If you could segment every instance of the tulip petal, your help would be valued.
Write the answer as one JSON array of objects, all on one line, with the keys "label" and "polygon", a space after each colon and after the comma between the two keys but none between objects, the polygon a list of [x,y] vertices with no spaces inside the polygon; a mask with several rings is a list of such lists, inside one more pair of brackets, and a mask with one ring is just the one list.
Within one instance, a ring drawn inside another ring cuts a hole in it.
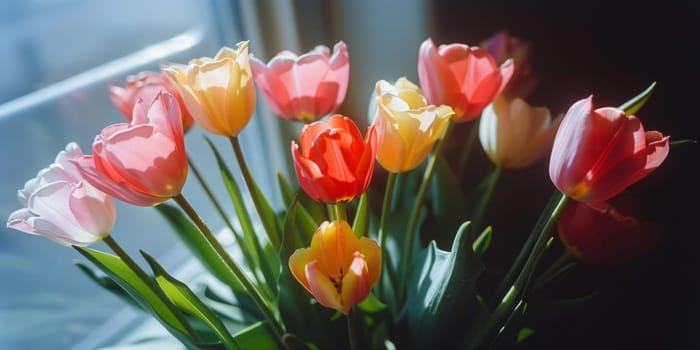
[{"label": "tulip petal", "polygon": [[288,263],[291,273],[304,288],[311,293],[312,292],[310,288],[309,283],[306,276],[306,265],[310,262],[309,255],[310,249],[306,248],[302,248],[294,251],[290,257]]},{"label": "tulip petal", "polygon": [[370,280],[368,269],[368,264],[360,252],[355,252],[353,259],[343,277],[341,283],[342,287],[341,292],[341,304],[343,307],[340,311],[347,314],[351,307],[361,302],[369,296],[372,284]]},{"label": "tulip petal", "polygon": [[[305,272],[312,294],[320,304],[326,307],[342,311],[348,313],[342,303],[339,292],[336,286],[323,271],[320,270],[318,266],[318,261],[314,260],[307,264],[306,267]],[[339,281],[336,283],[343,283]]]}]

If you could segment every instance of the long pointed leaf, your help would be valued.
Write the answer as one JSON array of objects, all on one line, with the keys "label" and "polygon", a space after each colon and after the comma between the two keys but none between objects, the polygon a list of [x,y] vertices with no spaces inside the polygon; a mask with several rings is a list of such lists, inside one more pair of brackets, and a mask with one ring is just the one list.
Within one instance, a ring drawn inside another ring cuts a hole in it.
[{"label": "long pointed leaf", "polygon": [[150,286],[139,278],[137,274],[130,269],[126,263],[116,256],[88,248],[84,247],[74,247],[79,252],[109,276],[147,310],[172,334],[179,340],[189,348],[196,349],[212,349],[216,347],[216,344],[204,344],[196,339],[194,334],[191,333],[188,325],[181,323],[179,319],[165,303],[170,302],[169,300],[162,300]]},{"label": "long pointed leaf", "polygon": [[233,337],[237,343],[243,349],[268,350],[282,350],[281,346],[275,341],[276,336],[275,335],[268,325],[266,321],[260,321],[236,333]]},{"label": "long pointed leaf", "polygon": [[292,254],[296,249],[297,243],[295,228],[296,212],[299,203],[296,199],[288,209],[285,220],[283,238],[280,253],[280,260],[285,262],[279,281],[279,297],[278,301],[280,313],[282,319],[288,327],[287,331],[307,341],[313,341],[322,348],[329,348],[330,343],[327,338],[327,334],[324,330],[324,325],[320,320],[315,308],[311,303],[311,296],[298,282],[291,273],[287,262]]},{"label": "long pointed leaf", "polygon": [[231,350],[240,348],[236,343],[223,323],[213,311],[208,307],[190,290],[188,286],[167,273],[165,269],[151,256],[141,250],[141,253],[151,267],[156,277],[156,281],[171,300],[180,308],[190,313],[201,320],[212,329],[223,343]]},{"label": "long pointed leaf", "polygon": [[230,286],[239,293],[247,293],[236,277],[228,268],[207,240],[202,235],[194,224],[179,210],[175,207],[167,203],[163,203],[155,207],[166,219],[179,237],[204,266],[210,272],[217,278]]},{"label": "long pointed leaf", "polygon": [[264,258],[264,254],[262,246],[256,233],[249,213],[245,206],[242,194],[239,187],[230,171],[226,165],[222,157],[214,145],[206,136],[205,138],[215,156],[223,180],[228,191],[237,214],[247,245],[241,249],[252,248],[252,252],[257,265],[248,267],[252,270],[259,268],[263,275],[266,283],[259,283],[260,289],[264,291],[269,298],[273,298],[276,292],[276,281],[278,273],[273,272],[273,266],[277,266],[277,271],[279,268],[279,262],[271,262]]},{"label": "long pointed leaf", "polygon": [[461,337],[455,336],[454,325],[461,325],[460,336],[467,336],[470,331],[469,326],[478,327],[480,318],[487,312],[486,306],[479,300],[476,288],[476,282],[484,268],[469,243],[473,241],[469,230],[469,222],[461,226],[456,235],[450,252],[440,250],[434,241],[419,255],[415,257],[408,280],[407,299],[402,315],[402,325],[407,336],[400,340],[408,342],[397,346],[410,345],[420,348],[428,347],[455,348]]},{"label": "long pointed leaf", "polygon": [[296,219],[296,223],[299,231],[302,235],[301,240],[304,242],[310,242],[314,232],[321,222],[316,221],[314,218],[304,206],[302,202],[296,199],[299,197],[292,189],[285,177],[280,173],[278,173],[278,181],[284,202],[287,206],[291,206],[294,201],[297,200],[296,208],[297,215]]},{"label": "long pointed leaf", "polygon": [[75,265],[98,285],[107,291],[115,295],[130,305],[142,311],[146,311],[143,306],[124,289],[111,278],[107,276],[99,276],[97,271],[92,267],[81,261],[76,261]]},{"label": "long pointed leaf", "polygon": [[619,108],[623,110],[628,115],[634,115],[637,111],[641,109],[653,92],[657,82],[653,82],[649,87],[639,94],[622,104]]}]

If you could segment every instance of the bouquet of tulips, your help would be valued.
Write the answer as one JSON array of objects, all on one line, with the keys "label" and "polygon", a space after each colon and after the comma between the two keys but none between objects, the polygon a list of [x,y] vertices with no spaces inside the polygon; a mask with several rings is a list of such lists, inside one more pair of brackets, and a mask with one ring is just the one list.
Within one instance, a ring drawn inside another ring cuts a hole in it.
[{"label": "bouquet of tulips", "polygon": [[[7,227],[49,238],[78,250],[90,263],[77,264],[90,278],[159,321],[170,334],[190,349],[422,349],[430,346],[471,349],[520,343],[537,329],[527,317],[537,306],[536,292],[565,276],[575,262],[605,264],[626,262],[654,248],[662,228],[634,216],[624,191],[660,166],[670,151],[669,137],[657,131],[646,131],[636,114],[651,95],[655,84],[616,107],[595,107],[593,96],[583,97],[555,119],[546,107],[532,107],[524,100],[540,79],[530,68],[531,46],[502,31],[476,47],[458,43],[437,46],[429,38],[418,48],[418,85],[405,78],[378,81],[370,105],[370,127],[361,131],[356,119],[335,113],[345,99],[349,76],[349,48],[341,41],[331,50],[323,45],[299,56],[285,50],[266,63],[248,53],[248,42],[239,42],[235,49],[224,47],[215,56],[164,66],[161,72],[145,72],[129,78],[124,87],[112,87],[108,93],[129,122],[110,125],[95,137],[90,156],[72,142],[18,192],[23,207],[9,215]],[[478,282],[487,267],[484,261],[496,232],[487,220],[491,195],[502,173],[527,168],[548,157],[553,194],[533,225],[527,224],[520,254],[509,259],[497,285],[483,289]],[[146,251],[138,260],[125,252],[110,233],[115,220],[115,199],[137,206],[154,207],[169,220],[177,236],[227,293],[217,293],[221,288],[198,288],[176,278]],[[274,209],[247,166],[238,137],[254,114],[258,91],[275,114],[301,127],[298,139],[290,140],[295,179],[277,176],[285,208]],[[244,182],[240,185],[214,143],[209,142],[236,213],[226,213],[188,155],[184,135],[194,124],[217,137],[228,137]],[[190,171],[206,190],[236,242],[238,255],[226,248],[181,192]],[[469,169],[493,169],[470,188],[464,187]],[[549,259],[556,240],[566,248],[560,259]],[[102,240],[111,253],[85,247]],[[477,137],[487,157],[475,156]]]}]

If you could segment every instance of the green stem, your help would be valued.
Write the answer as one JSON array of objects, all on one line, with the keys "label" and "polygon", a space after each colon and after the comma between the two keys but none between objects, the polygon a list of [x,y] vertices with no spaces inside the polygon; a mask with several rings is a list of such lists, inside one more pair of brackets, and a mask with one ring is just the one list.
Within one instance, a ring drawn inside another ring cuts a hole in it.
[{"label": "green stem", "polygon": [[387,181],[383,201],[381,212],[380,221],[378,232],[378,239],[380,247],[385,248],[386,232],[386,221],[389,214],[390,206],[396,182],[397,174],[391,172],[388,174]]},{"label": "green stem", "polygon": [[457,176],[461,179],[473,147],[474,142],[475,142],[479,127],[478,122],[480,118],[475,120],[472,124],[468,135],[464,145],[459,155],[457,165],[458,167],[456,172]]},{"label": "green stem", "polygon": [[279,250],[281,244],[277,232],[278,232],[277,228],[272,226],[275,222],[271,223],[265,217],[265,212],[262,201],[259,195],[258,189],[245,160],[240,143],[237,136],[231,136],[229,139],[247,187],[266,232],[271,244],[275,250]]},{"label": "green stem", "polygon": [[332,221],[347,221],[347,213],[345,205],[345,203],[341,202],[334,204],[329,204],[327,205],[329,217]]},{"label": "green stem", "polygon": [[502,168],[498,166],[496,167],[489,176],[486,190],[480,199],[477,206],[474,211],[473,216],[472,232],[482,232],[481,223],[483,215],[487,208],[491,198],[494,189],[497,182],[502,172]]},{"label": "green stem", "polygon": [[192,331],[189,324],[180,310],[176,308],[170,299],[149,275],[130,257],[112,237],[110,234],[102,240],[110,249],[149,287],[163,302],[164,304],[174,316],[183,326],[194,339],[196,341],[200,341],[196,332]]},{"label": "green stem", "polygon": [[[187,158],[190,169],[201,186],[210,201],[214,206],[217,212],[226,225],[231,231],[238,244],[242,247],[246,246],[246,242],[244,239],[234,228],[226,213],[221,205],[214,195],[210,188],[197,168],[189,157]],[[250,266],[256,266],[257,257],[250,254],[255,254],[255,250],[249,249],[241,249],[246,262]]]},{"label": "green stem", "polygon": [[569,250],[565,250],[563,254],[543,272],[542,272],[534,282],[533,291],[537,290],[547,283],[553,278],[561,273],[561,272],[573,259],[573,255]]},{"label": "green stem", "polygon": [[183,195],[179,194],[173,198],[195,224],[199,229],[203,236],[230,270],[240,282],[269,323],[273,331],[281,343],[284,332],[282,327],[275,317],[273,312],[260,293],[249,279],[244,272],[221,245],[215,237],[207,225],[203,221]]},{"label": "green stem", "polygon": [[439,158],[446,140],[454,127],[454,123],[450,121],[442,138],[437,143],[428,161],[419,190],[415,199],[414,205],[409,217],[409,222],[405,231],[406,235],[401,259],[399,283],[397,291],[397,296],[399,301],[398,305],[402,305],[405,295],[405,286],[408,273],[408,267],[411,259],[412,245],[417,228],[416,226],[422,203],[434,171],[437,160]]},{"label": "green stem", "polygon": [[494,311],[472,339],[467,349],[476,349],[483,341],[486,336],[492,333],[501,322],[503,318],[511,313],[513,308],[513,302],[523,298],[523,291],[526,289],[535,268],[550,237],[555,224],[559,216],[571,198],[560,194],[559,200],[549,216],[546,223],[539,233],[534,246],[523,268],[515,281]]},{"label": "green stem", "polygon": [[347,328],[350,350],[355,350],[359,349],[358,345],[357,336],[357,331],[354,320],[355,318],[355,313],[354,308],[351,308],[346,316],[347,324]]},{"label": "green stem", "polygon": [[[498,286],[492,294],[494,298],[504,294],[508,288],[516,278],[516,274],[519,272],[534,244],[537,238],[537,233],[540,232],[548,217],[556,204],[561,199],[561,194],[559,191],[555,190],[551,196],[537,221],[534,226],[528,238],[522,247],[518,255],[512,264],[509,270]],[[489,305],[494,305],[501,301],[491,299]]]},{"label": "green stem", "polygon": [[[387,232],[386,234],[386,221],[389,214],[397,178],[397,173],[389,172],[387,179],[380,217],[380,221],[378,231],[378,239],[380,248],[382,251],[382,256],[387,256],[385,250]],[[384,289],[382,283],[378,283],[377,288],[378,295],[384,298]],[[386,265],[383,266],[386,270]],[[391,276],[389,280],[391,281]]]}]

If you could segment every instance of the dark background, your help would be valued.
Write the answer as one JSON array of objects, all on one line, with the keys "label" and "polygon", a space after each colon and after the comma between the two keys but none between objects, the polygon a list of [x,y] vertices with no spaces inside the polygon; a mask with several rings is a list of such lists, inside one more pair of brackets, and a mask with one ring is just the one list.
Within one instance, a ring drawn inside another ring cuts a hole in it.
[{"label": "dark background", "polygon": [[[700,138],[697,103],[700,72],[697,67],[700,38],[700,3],[688,1],[640,2],[638,1],[485,1],[433,2],[431,6],[431,35],[436,44],[457,42],[475,44],[504,27],[513,35],[531,42],[534,47],[534,68],[543,78],[538,88],[530,97],[529,103],[549,106],[554,114],[565,111],[575,101],[593,94],[595,106],[617,106],[643,90],[653,81],[657,82],[656,90],[644,108],[637,113],[647,130],[658,130],[675,140]],[[600,293],[574,313],[562,316],[554,315],[526,342],[526,348],[589,349],[681,349],[700,348],[698,338],[700,303],[700,256],[697,220],[699,144],[674,145],[664,164],[652,174],[628,190],[642,202],[646,219],[664,224],[666,228],[662,244],[651,253],[626,265],[607,268],[580,266],[573,273],[576,279],[561,287],[561,294],[582,295],[594,290]],[[533,188],[522,187],[495,196],[495,205],[518,193],[525,194]]]}]

